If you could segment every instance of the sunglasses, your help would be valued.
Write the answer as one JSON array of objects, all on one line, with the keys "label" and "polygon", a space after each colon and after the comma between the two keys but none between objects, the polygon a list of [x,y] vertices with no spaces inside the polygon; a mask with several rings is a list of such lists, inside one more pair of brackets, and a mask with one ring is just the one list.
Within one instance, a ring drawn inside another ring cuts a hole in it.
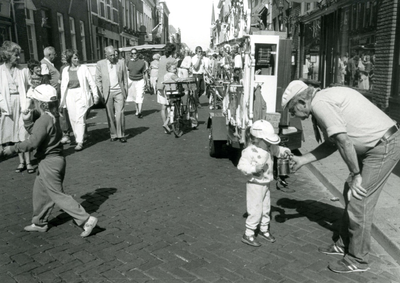
[{"label": "sunglasses", "polygon": [[137,55],[137,53],[131,53],[131,55]]}]

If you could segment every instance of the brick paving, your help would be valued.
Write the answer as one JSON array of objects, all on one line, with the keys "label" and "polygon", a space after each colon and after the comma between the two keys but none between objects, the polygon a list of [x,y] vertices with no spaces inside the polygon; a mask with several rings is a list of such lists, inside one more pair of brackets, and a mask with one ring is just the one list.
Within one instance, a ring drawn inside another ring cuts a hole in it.
[{"label": "brick paving", "polygon": [[128,143],[109,142],[105,113],[103,109],[93,109],[89,122],[90,139],[83,151],[75,153],[72,147],[66,147],[67,175],[64,183],[66,192],[74,196],[88,211],[100,220],[93,236],[83,239],[79,237],[81,230],[73,224],[70,217],[57,208],[53,211],[50,230],[46,233],[26,233],[22,228],[30,223],[31,211],[31,193],[34,177],[25,173],[18,174],[13,172],[18,162],[15,157],[0,162],[0,212],[4,219],[0,224],[0,282],[72,282],[287,282],[400,282],[400,266],[373,240],[371,270],[363,273],[344,275],[335,274],[326,269],[329,261],[341,258],[319,254],[316,248],[330,243],[335,222],[341,216],[342,208],[340,202],[330,201],[333,196],[306,167],[287,179],[296,192],[291,194],[283,193],[272,183],[272,231],[277,239],[274,245],[260,239],[263,245],[256,249],[240,242],[244,230],[245,198],[245,178],[234,166],[234,160],[227,158],[210,158],[208,154],[207,107],[201,108],[199,130],[186,132],[179,140],[163,133],[155,96],[146,96],[143,119],[136,119],[133,105],[128,105],[126,111]]}]

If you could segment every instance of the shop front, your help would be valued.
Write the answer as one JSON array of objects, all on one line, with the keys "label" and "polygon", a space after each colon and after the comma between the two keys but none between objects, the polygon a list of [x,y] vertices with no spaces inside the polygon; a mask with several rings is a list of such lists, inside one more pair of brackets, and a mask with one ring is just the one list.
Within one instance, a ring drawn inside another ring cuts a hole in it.
[{"label": "shop front", "polygon": [[371,92],[374,86],[374,67],[376,63],[375,53],[378,9],[377,6],[378,1],[343,1],[341,6],[337,5],[323,8],[318,8],[314,9],[311,15],[303,16],[301,27],[301,47],[300,47],[302,67],[300,69],[300,73],[303,78],[318,81],[321,87],[328,87],[334,85],[344,85],[359,89],[364,93]]}]

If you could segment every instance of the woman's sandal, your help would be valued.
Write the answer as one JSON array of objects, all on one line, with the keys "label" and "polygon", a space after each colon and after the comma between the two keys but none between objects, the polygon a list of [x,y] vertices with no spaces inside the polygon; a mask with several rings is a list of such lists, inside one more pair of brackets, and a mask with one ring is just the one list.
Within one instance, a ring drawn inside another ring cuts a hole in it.
[{"label": "woman's sandal", "polygon": [[36,172],[36,170],[29,162],[27,165],[27,172],[28,174],[32,174]]},{"label": "woman's sandal", "polygon": [[24,171],[26,168],[25,163],[20,163],[16,169],[15,170],[16,173],[20,173]]}]

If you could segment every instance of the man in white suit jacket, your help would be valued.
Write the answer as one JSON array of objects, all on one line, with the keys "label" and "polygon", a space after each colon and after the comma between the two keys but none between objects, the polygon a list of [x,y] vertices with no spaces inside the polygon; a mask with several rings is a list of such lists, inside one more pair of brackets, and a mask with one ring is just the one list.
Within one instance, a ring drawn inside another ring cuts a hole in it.
[{"label": "man in white suit jacket", "polygon": [[95,82],[99,90],[99,93],[105,102],[107,115],[111,138],[110,141],[119,141],[125,144],[126,140],[124,131],[125,125],[125,120],[124,111],[126,96],[127,98],[128,80],[126,66],[124,60],[117,60],[115,57],[115,50],[113,46],[108,46],[104,49],[106,58],[105,59],[98,61],[96,67]]}]

